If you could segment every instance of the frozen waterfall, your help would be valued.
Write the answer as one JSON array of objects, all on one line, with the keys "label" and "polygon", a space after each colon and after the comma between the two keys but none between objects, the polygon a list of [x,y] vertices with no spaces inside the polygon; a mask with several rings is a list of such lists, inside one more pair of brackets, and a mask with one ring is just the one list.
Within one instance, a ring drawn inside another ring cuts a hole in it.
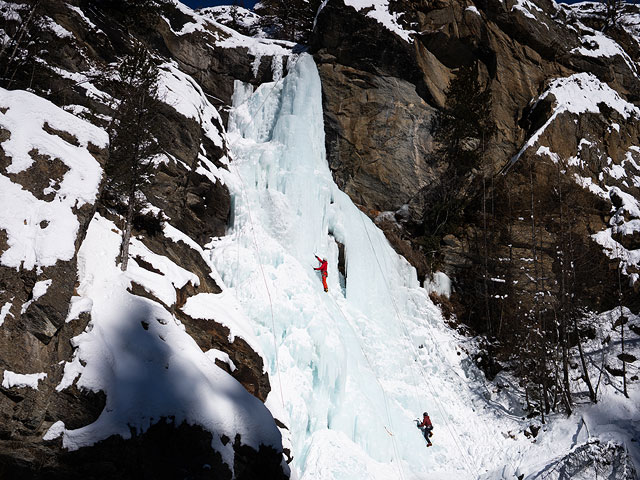
[{"label": "frozen waterfall", "polygon": [[[495,427],[477,413],[486,403],[467,386],[472,369],[458,349],[458,339],[444,327],[442,317],[418,282],[415,270],[390,247],[384,235],[334,183],[326,161],[320,79],[312,57],[302,53],[284,78],[255,89],[237,81],[228,131],[234,157],[226,180],[232,194],[232,224],[228,235],[212,242],[212,258],[228,292],[234,294],[248,319],[265,357],[272,387],[266,406],[289,427],[294,459],[292,469],[302,479],[376,479],[407,478],[476,478],[488,470],[505,464],[501,438],[489,443],[487,437],[495,436]],[[428,449],[413,420],[428,410],[435,427],[434,446]],[[314,254],[329,259],[329,294],[323,291]],[[338,271],[339,243],[345,247],[346,280]]]}]

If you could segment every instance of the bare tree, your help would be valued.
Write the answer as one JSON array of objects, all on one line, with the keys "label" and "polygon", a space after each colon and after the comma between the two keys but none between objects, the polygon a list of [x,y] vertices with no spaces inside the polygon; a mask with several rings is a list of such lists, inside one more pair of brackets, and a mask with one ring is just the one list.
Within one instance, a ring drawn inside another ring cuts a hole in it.
[{"label": "bare tree", "polygon": [[601,0],[604,7],[603,18],[603,24],[602,31],[605,31],[611,28],[616,26],[619,22],[624,13],[625,4],[624,0]]},{"label": "bare tree", "polygon": [[0,53],[0,65],[3,65],[0,81],[7,88],[11,88],[17,73],[33,55],[29,51],[38,43],[38,24],[41,19],[41,0],[34,0],[24,6],[24,10],[17,10],[14,5],[8,4],[8,11],[3,12],[1,29],[4,33]]}]

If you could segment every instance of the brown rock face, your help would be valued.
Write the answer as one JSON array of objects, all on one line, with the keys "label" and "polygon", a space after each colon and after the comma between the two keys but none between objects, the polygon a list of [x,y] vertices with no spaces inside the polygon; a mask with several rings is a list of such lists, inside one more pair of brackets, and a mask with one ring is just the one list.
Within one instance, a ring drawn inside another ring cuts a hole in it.
[{"label": "brown rock face", "polygon": [[[561,281],[557,251],[566,231],[560,226],[567,215],[563,201],[551,198],[561,175],[567,197],[576,203],[572,208],[583,213],[572,220],[570,230],[598,267],[581,284],[588,307],[601,310],[611,305],[606,300],[612,285],[608,260],[590,236],[606,228],[611,204],[576,186],[573,174],[589,178],[597,185],[617,185],[638,199],[633,182],[612,178],[605,168],[608,157],[614,165],[623,165],[631,147],[640,141],[636,119],[622,120],[613,109],[602,107],[599,114],[577,116],[568,114],[550,118],[557,102],[551,96],[531,107],[552,79],[588,71],[629,101],[637,101],[640,84],[635,71],[622,54],[604,58],[578,53],[588,32],[576,28],[576,16],[570,9],[539,1],[530,13],[517,9],[514,2],[481,1],[472,8],[465,1],[445,0],[437,2],[391,2],[402,26],[414,32],[411,43],[403,41],[375,20],[339,1],[329,2],[318,15],[312,43],[323,84],[327,155],[337,184],[374,219],[381,209],[396,212],[396,222],[381,222],[391,243],[416,266],[421,276],[439,268],[455,278],[454,302],[462,303],[461,317],[480,331],[495,332],[495,318],[515,318],[534,307],[534,291],[532,255],[538,275],[548,279],[548,288],[554,296]],[[455,151],[474,161],[462,166],[462,158],[448,152],[437,123],[452,112],[453,102],[464,103],[464,95],[453,98],[452,82],[471,67],[478,86],[489,90],[489,120],[494,127],[490,138],[461,137]],[[515,274],[509,281],[523,290],[513,304],[501,298],[505,263]],[[608,32],[633,59],[638,55],[635,41],[620,27]],[[512,169],[503,170],[531,136],[550,120],[550,126]],[[546,155],[535,155],[540,145],[559,155],[560,167]],[[582,159],[580,170],[562,167],[572,158]],[[527,223],[533,209],[536,217],[536,226]],[[631,235],[624,241],[633,246]],[[498,280],[490,281],[491,271]]]},{"label": "brown rock face", "polygon": [[[185,424],[176,425],[170,420],[157,423],[141,434],[133,432],[130,441],[115,436],[90,447],[71,452],[65,452],[60,455],[57,463],[48,462],[44,456],[37,459],[37,470],[27,458],[22,462],[0,454],[0,475],[4,478],[12,478],[24,480],[79,480],[89,478],[98,480],[155,478],[160,479],[186,478],[203,480],[212,478],[230,480],[232,475],[223,462],[220,454],[211,449],[212,434],[199,427]],[[240,438],[235,438],[233,445],[237,460],[234,466],[235,478],[246,480],[261,478],[277,480],[289,478],[283,474],[276,451],[269,447],[262,446],[256,451],[240,444]],[[227,438],[225,443],[232,441]]]},{"label": "brown rock face", "polygon": [[[413,194],[428,185],[437,174],[436,166],[427,154],[433,150],[430,126],[434,110],[417,93],[414,85],[404,80],[393,77],[381,76],[335,63],[335,57],[319,55],[319,70],[322,78],[325,103],[325,124],[329,163],[337,183],[355,202],[376,210],[396,210],[410,201]],[[380,129],[383,124],[388,127],[384,132]]]},{"label": "brown rock face", "polygon": [[[41,439],[55,421],[62,420],[70,430],[93,423],[105,407],[105,393],[81,391],[74,385],[58,392],[56,388],[63,376],[64,362],[71,361],[74,351],[71,339],[83,332],[91,320],[86,313],[66,324],[72,295],[77,294],[77,262],[76,257],[39,270],[16,269],[0,266],[0,309],[7,313],[0,328],[0,370],[21,373],[43,372],[48,375],[38,383],[38,389],[0,386],[0,478],[46,479],[51,478],[231,478],[231,473],[211,447],[212,434],[194,426],[174,425],[171,419],[161,419],[144,434],[134,434],[130,441],[114,436],[92,447],[70,453],[63,450],[60,440],[46,442]],[[214,105],[220,109],[229,104],[235,78],[257,83],[271,79],[271,58],[264,57],[254,77],[252,59],[244,49],[211,49],[211,31],[178,36],[171,29],[180,30],[186,18],[171,6],[160,7],[171,28],[152,7],[141,9],[132,2],[75,0],[64,4],[48,0],[41,3],[47,14],[75,36],[61,39],[50,32],[34,32],[48,47],[43,53],[46,64],[75,73],[104,69],[132,49],[127,39],[134,38],[164,60],[174,60],[200,84]],[[148,203],[159,209],[171,224],[203,247],[212,237],[224,235],[231,207],[228,187],[197,172],[204,156],[218,168],[226,168],[221,161],[228,147],[213,144],[197,121],[183,116],[167,104],[161,113],[168,155],[175,160],[159,165],[149,186],[143,192]],[[155,253],[194,273],[199,279],[198,288],[189,283],[177,292],[175,305],[163,305],[183,322],[186,328],[204,350],[215,348],[227,352],[238,369],[230,374],[263,401],[271,388],[260,357],[241,338],[229,343],[229,331],[214,321],[201,321],[182,314],[180,310],[190,295],[221,292],[200,252],[185,243],[165,237],[159,219],[142,215],[134,220],[134,235]],[[85,118],[98,125],[107,126],[103,116],[113,114],[108,104],[88,95],[83,88],[37,64],[31,75],[18,71],[12,88],[32,88],[59,106],[83,105]],[[55,188],[66,171],[64,165],[33,150],[34,166],[16,175],[5,172],[10,162],[0,144],[0,172],[46,202],[52,200],[42,191],[48,186]],[[223,439],[223,443],[234,442],[236,478],[286,478],[281,465],[282,453],[270,448],[253,449],[241,445],[241,438]],[[77,253],[95,211],[121,225],[122,218],[115,201],[104,196],[97,203],[74,210],[80,226],[75,245]],[[45,294],[34,300],[33,287],[42,280],[52,280]],[[47,126],[49,132],[74,145],[73,132],[56,131]],[[90,151],[103,166],[109,152],[89,147]],[[0,228],[0,255],[9,247],[7,233]],[[153,295],[134,283],[132,293],[154,299]],[[68,6],[81,7],[95,28]],[[154,267],[140,258],[131,260],[154,272]],[[10,132],[0,129],[0,143],[9,139]]]},{"label": "brown rock face", "polygon": [[[16,269],[0,265],[0,303],[5,309],[4,321],[0,327],[0,369],[17,373],[46,373],[46,377],[38,382],[38,389],[11,387],[0,387],[0,458],[0,476],[4,467],[16,461],[29,465],[38,455],[30,444],[37,443],[54,419],[61,419],[79,427],[95,421],[104,406],[104,395],[80,391],[74,387],[62,393],[55,392],[55,388],[62,378],[63,368],[61,361],[70,360],[73,352],[71,339],[86,328],[90,318],[85,314],[66,324],[70,301],[76,285],[77,266],[75,257],[68,261],[58,261],[54,266],[30,269],[22,267]],[[34,154],[32,166],[16,175],[6,175],[15,183],[45,202],[58,201],[41,193],[46,186],[58,184],[68,169],[60,160]],[[79,231],[75,241],[76,251],[82,243],[86,230],[95,210],[95,205],[86,204],[74,211],[79,224]],[[34,288],[37,282],[49,282],[46,294],[34,299]],[[9,163],[0,144],[0,174],[5,174]],[[104,150],[94,150],[94,155],[101,164],[108,153]],[[0,243],[0,251],[4,252],[8,246],[6,240]],[[70,139],[68,132],[54,132],[59,136]],[[47,221],[42,221],[40,228],[47,228]]]}]

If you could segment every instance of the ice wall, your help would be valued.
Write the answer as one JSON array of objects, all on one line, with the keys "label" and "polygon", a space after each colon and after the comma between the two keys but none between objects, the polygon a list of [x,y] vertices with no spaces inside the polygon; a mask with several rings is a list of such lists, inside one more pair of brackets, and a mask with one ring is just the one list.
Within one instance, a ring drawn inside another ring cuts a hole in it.
[{"label": "ice wall", "polygon": [[[499,446],[482,441],[492,428],[474,412],[477,398],[467,387],[468,378],[457,352],[456,340],[444,327],[439,313],[417,281],[415,270],[389,246],[382,232],[335,185],[326,162],[320,80],[312,56],[301,55],[282,81],[262,85],[255,90],[237,81],[228,131],[234,158],[227,180],[233,199],[232,227],[227,236],[212,242],[212,258],[228,290],[234,292],[248,317],[265,353],[273,389],[267,403],[272,412],[290,426],[295,469],[302,479],[361,479],[422,478],[478,478],[484,459],[501,455]],[[412,420],[428,409],[436,427],[435,446],[427,450],[425,442]],[[323,291],[314,253],[329,260],[329,294]],[[346,286],[338,271],[338,241],[346,249]]]}]

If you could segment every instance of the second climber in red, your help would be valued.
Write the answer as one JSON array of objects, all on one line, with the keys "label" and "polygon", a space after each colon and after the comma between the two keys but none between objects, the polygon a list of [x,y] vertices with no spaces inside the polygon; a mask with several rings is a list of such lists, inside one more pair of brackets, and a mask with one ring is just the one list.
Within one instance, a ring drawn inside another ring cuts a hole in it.
[{"label": "second climber in red", "polygon": [[433,431],[433,426],[431,422],[430,418],[427,412],[423,412],[423,418],[422,422],[416,419],[417,427],[422,431],[426,441],[427,441],[427,447],[433,446],[429,437],[433,436],[432,429]]},{"label": "second climber in red", "polygon": [[327,270],[328,263],[326,259],[322,259],[316,255],[316,259],[320,262],[320,266],[318,268],[314,268],[314,270],[320,271],[322,276],[322,281],[325,293],[326,292],[328,292],[328,288],[326,280],[328,275]]}]

